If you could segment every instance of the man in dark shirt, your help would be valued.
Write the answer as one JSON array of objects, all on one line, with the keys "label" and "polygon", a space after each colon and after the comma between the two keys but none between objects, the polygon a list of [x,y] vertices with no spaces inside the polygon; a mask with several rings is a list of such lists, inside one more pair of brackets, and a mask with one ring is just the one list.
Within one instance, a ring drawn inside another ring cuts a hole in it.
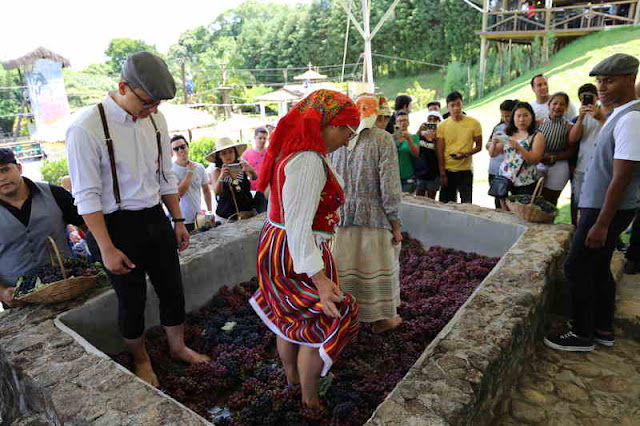
[{"label": "man in dark shirt", "polygon": [[0,147],[0,301],[10,306],[14,304],[13,295],[15,289],[14,285],[19,275],[28,273],[48,261],[45,242],[46,237],[52,236],[63,254],[69,256],[68,246],[66,242],[65,225],[84,226],[84,221],[75,208],[72,195],[62,187],[40,182],[34,182],[22,176],[22,166],[17,163],[12,150]]}]

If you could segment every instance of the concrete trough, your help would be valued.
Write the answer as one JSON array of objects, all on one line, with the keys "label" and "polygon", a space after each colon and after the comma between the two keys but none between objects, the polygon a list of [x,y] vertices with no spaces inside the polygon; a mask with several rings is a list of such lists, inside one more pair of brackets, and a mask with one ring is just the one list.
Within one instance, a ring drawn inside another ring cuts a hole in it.
[{"label": "concrete trough", "polygon": [[[437,245],[502,258],[496,267],[431,344],[368,422],[372,425],[415,424],[490,424],[494,412],[517,378],[523,363],[533,349],[533,343],[542,326],[550,288],[561,279],[561,263],[567,249],[570,236],[570,229],[560,226],[528,225],[511,215],[473,206],[446,206],[414,197],[406,197],[400,210],[404,230],[428,246]],[[162,414],[164,423],[202,424],[207,422],[174,400],[144,384],[104,355],[122,350],[121,340],[117,332],[116,298],[112,290],[108,290],[64,312],[49,312],[40,319],[38,338],[48,333],[70,343],[60,348],[82,352],[81,358],[94,359],[101,367],[101,381],[115,381],[120,385],[107,389],[115,395],[119,386],[131,386],[143,394],[147,402],[135,409],[117,410],[105,403],[99,392],[85,395],[82,409],[71,411],[63,404],[59,389],[65,389],[65,377],[46,385],[51,388],[53,405],[61,414],[61,421],[86,422],[92,405],[105,407],[95,419],[109,423],[116,420],[145,422]],[[255,276],[256,245],[263,218],[254,219],[226,226],[193,237],[191,247],[181,255],[187,310],[191,311],[207,303],[222,286],[232,286]],[[42,355],[23,365],[21,371],[38,383],[38,379],[48,367],[43,367]],[[149,286],[146,321],[148,328],[159,323],[156,295]],[[16,342],[20,336],[3,336],[0,331],[0,345],[7,340],[18,347],[10,348],[7,358],[11,361],[23,356]],[[56,348],[45,345],[46,356],[55,356]],[[86,389],[91,377],[82,382]],[[14,321],[25,321],[25,317],[16,317]]]}]

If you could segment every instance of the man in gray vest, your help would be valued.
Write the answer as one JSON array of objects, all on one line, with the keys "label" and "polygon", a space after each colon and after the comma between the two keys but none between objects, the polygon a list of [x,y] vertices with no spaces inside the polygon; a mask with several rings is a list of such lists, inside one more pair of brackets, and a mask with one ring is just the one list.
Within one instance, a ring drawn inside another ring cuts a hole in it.
[{"label": "man in gray vest", "polygon": [[595,66],[589,75],[596,77],[599,98],[603,106],[613,108],[599,134],[592,161],[587,170],[579,201],[579,219],[572,245],[564,267],[566,276],[571,286],[573,326],[571,331],[560,335],[547,336],[543,341],[551,348],[564,351],[587,352],[594,349],[594,343],[609,347],[614,345],[613,323],[615,300],[615,282],[610,269],[610,264],[617,238],[630,224],[640,204],[640,146],[637,139],[640,134],[640,100],[636,99],[634,88],[639,62],[636,58],[626,54],[615,54]]},{"label": "man in gray vest", "polygon": [[[166,121],[157,108],[162,100],[171,99],[175,96],[175,84],[165,62],[159,57],[148,52],[139,52],[127,58],[116,90],[108,93],[101,103],[81,114],[68,130],[66,139],[69,169],[76,204],[97,242],[111,283],[117,295],[119,328],[133,357],[135,374],[152,385],[159,385],[144,343],[146,287],[147,274],[159,299],[161,325],[165,328],[171,356],[187,363],[201,363],[209,361],[208,357],[197,353],[186,346],[184,340],[185,304],[178,253],[188,247],[189,237],[179,205],[177,178],[171,167],[171,150]],[[166,217],[162,203],[170,213],[174,227]]]},{"label": "man in gray vest", "polygon": [[13,298],[14,286],[19,275],[27,275],[48,261],[45,239],[49,236],[53,237],[64,258],[70,256],[66,233],[66,224],[79,226],[84,225],[82,218],[78,215],[73,198],[64,188],[46,183],[32,181],[22,176],[22,166],[17,163],[13,151],[8,148],[0,148],[0,302],[10,306],[18,304]]}]

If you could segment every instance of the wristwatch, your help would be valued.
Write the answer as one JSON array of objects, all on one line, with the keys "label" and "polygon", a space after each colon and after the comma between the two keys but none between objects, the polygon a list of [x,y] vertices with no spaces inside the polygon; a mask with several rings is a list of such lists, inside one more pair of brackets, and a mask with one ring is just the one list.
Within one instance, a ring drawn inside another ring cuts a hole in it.
[{"label": "wristwatch", "polygon": [[171,221],[175,223],[184,222],[185,220],[185,218],[172,218]]}]

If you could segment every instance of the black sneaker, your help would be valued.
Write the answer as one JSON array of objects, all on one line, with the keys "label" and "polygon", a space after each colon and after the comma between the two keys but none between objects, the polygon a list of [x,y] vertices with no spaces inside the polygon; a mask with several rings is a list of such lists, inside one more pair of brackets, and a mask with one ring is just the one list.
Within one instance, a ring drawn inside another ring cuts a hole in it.
[{"label": "black sneaker", "polygon": [[606,347],[613,347],[615,342],[615,339],[614,334],[604,334],[596,330],[594,334],[594,342]]},{"label": "black sneaker", "polygon": [[623,273],[629,275],[634,275],[639,273],[640,271],[640,262],[627,259],[624,265]]},{"label": "black sneaker", "polygon": [[566,333],[561,335],[548,336],[544,338],[545,345],[553,349],[562,351],[579,352],[590,352],[596,347],[590,339],[583,338],[570,331]]}]

